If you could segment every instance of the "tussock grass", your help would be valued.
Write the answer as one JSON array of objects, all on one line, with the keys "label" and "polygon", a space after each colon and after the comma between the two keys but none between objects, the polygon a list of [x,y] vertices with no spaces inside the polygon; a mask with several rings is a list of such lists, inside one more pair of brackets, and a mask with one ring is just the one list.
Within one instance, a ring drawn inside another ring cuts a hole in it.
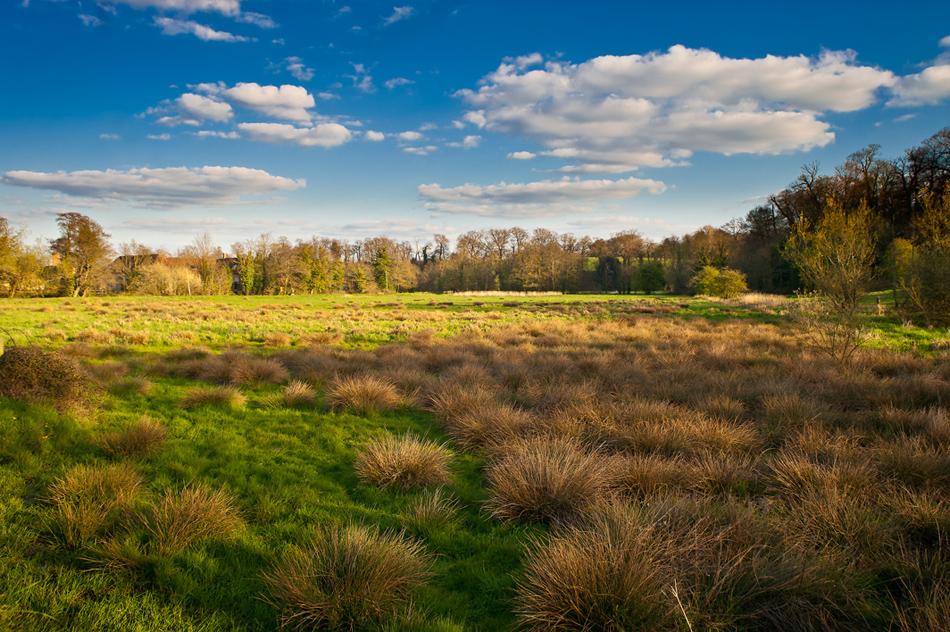
[{"label": "tussock grass", "polygon": [[168,437],[167,427],[144,415],[136,424],[127,426],[123,429],[101,435],[96,442],[102,450],[111,456],[119,458],[143,458],[153,455],[163,447]]},{"label": "tussock grass", "polygon": [[419,532],[428,532],[444,527],[457,521],[457,517],[461,507],[459,501],[447,493],[441,488],[426,492],[412,503],[403,513],[402,522],[406,528]]},{"label": "tussock grass", "polygon": [[166,555],[180,551],[206,539],[226,539],[244,528],[244,522],[233,498],[222,490],[213,491],[200,485],[191,485],[174,492],[168,491],[153,505],[144,518],[149,552],[158,555]]},{"label": "tussock grass", "polygon": [[331,383],[326,392],[326,400],[328,405],[332,410],[348,412],[359,415],[367,415],[376,413],[381,411],[394,410],[402,404],[402,398],[395,385],[383,379],[371,375],[342,376]]},{"label": "tussock grass", "polygon": [[111,394],[120,397],[128,397],[136,395],[147,395],[152,391],[153,383],[146,378],[141,376],[134,375],[122,377],[118,379],[106,387]]},{"label": "tussock grass", "polygon": [[263,344],[268,347],[286,347],[291,345],[292,341],[291,336],[283,332],[270,332],[265,335],[263,339]]},{"label": "tussock grass", "polygon": [[274,358],[262,358],[244,355],[239,355],[234,360],[229,368],[229,382],[233,385],[251,386],[265,384],[280,384],[286,382],[290,375],[286,367],[278,360]]},{"label": "tussock grass", "polygon": [[431,559],[422,545],[403,536],[360,525],[323,529],[304,547],[291,549],[285,556],[264,578],[269,590],[271,603],[281,609],[281,622],[283,627],[299,630],[316,629],[358,629],[370,623],[395,619],[410,602],[414,594],[431,576]]},{"label": "tussock grass", "polygon": [[491,492],[488,507],[492,515],[506,521],[521,521],[563,524],[576,521],[591,507],[607,499],[611,481],[610,464],[603,454],[585,449],[580,443],[572,439],[541,437],[520,441],[510,446],[505,454],[490,464],[486,476]]},{"label": "tussock grass", "polygon": [[128,464],[116,464],[101,467],[81,465],[74,467],[52,483],[48,492],[48,501],[51,505],[50,526],[53,531],[67,546],[76,547],[105,534],[130,510],[133,502],[142,490],[143,478]]},{"label": "tussock grass", "polygon": [[408,434],[403,436],[387,435],[371,441],[357,457],[354,467],[358,476],[366,482],[383,488],[394,487],[405,489],[424,486],[443,485],[450,482],[450,471],[451,455],[445,446],[437,443],[423,440]]},{"label": "tussock grass", "polygon": [[246,403],[247,399],[238,388],[231,386],[215,386],[213,387],[195,387],[189,390],[179,403],[179,407],[187,410],[205,406],[210,406],[228,409],[242,408]]},{"label": "tussock grass", "polygon": [[307,383],[296,380],[291,380],[281,393],[281,401],[286,407],[295,408],[311,408],[315,405],[317,396],[315,390]]}]

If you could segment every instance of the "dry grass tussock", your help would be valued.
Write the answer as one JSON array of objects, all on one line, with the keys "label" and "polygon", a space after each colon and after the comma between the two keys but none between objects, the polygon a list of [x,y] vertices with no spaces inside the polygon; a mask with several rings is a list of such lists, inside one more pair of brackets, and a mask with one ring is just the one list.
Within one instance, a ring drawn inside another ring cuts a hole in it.
[{"label": "dry grass tussock", "polygon": [[447,493],[441,487],[420,496],[404,511],[402,521],[405,527],[414,531],[424,533],[444,527],[455,522],[461,507],[459,501]]},{"label": "dry grass tussock", "polygon": [[216,386],[212,387],[195,387],[189,390],[179,403],[179,407],[187,410],[205,406],[211,406],[226,409],[242,408],[246,403],[247,399],[240,390],[232,386]]},{"label": "dry grass tussock", "polygon": [[348,412],[359,415],[368,415],[383,411],[395,410],[403,404],[403,398],[395,385],[381,378],[370,375],[341,376],[330,384],[325,394],[327,404],[332,410]]},{"label": "dry grass tussock", "polygon": [[32,404],[51,404],[61,411],[81,409],[88,401],[92,391],[89,379],[74,358],[57,351],[50,351],[34,346],[14,346],[6,348],[0,358],[0,396],[25,401]]},{"label": "dry grass tussock", "polygon": [[127,463],[99,467],[82,465],[74,467],[52,483],[48,493],[48,500],[51,506],[49,521],[51,530],[68,546],[75,547],[108,533],[131,509],[133,502],[142,490],[143,478]]},{"label": "dry grass tussock", "polygon": [[144,458],[152,455],[159,451],[167,441],[168,431],[165,426],[144,415],[136,424],[127,426],[122,429],[98,436],[97,443],[102,450],[111,456],[117,458]]},{"label": "dry grass tussock", "polygon": [[374,622],[394,620],[431,574],[431,559],[421,544],[403,536],[360,525],[322,529],[305,547],[292,549],[264,578],[269,590],[271,603],[281,609],[281,620],[283,627],[299,630],[318,629],[338,629],[353,630]]},{"label": "dry grass tussock", "polygon": [[612,480],[611,463],[600,453],[589,450],[576,441],[568,438],[538,437],[517,442],[509,446],[504,454],[498,457],[489,465],[486,477],[491,490],[488,508],[495,517],[508,521],[522,521],[564,524],[577,521],[588,509],[608,499]]},{"label": "dry grass tussock", "polygon": [[283,405],[289,408],[311,408],[315,406],[317,397],[316,392],[308,383],[297,380],[291,380],[283,390],[281,394],[281,401]]},{"label": "dry grass tussock", "polygon": [[450,482],[450,472],[451,454],[444,445],[420,439],[408,434],[401,436],[387,435],[371,441],[357,457],[355,464],[356,473],[364,481],[383,488],[394,487],[405,489],[416,487],[443,485]]},{"label": "dry grass tussock", "polygon": [[148,535],[148,549],[151,554],[165,555],[181,551],[200,541],[213,538],[226,539],[243,529],[244,523],[234,499],[223,490],[213,491],[199,485],[192,485],[177,491],[166,492],[144,516],[145,528]]}]

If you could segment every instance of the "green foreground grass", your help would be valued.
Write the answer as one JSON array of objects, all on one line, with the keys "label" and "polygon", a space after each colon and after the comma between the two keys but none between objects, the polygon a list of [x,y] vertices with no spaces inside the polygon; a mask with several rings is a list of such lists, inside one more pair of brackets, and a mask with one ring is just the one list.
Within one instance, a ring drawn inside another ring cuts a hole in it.
[{"label": "green foreground grass", "polygon": [[[74,412],[0,398],[0,628],[15,630],[275,630],[281,613],[269,602],[264,577],[293,546],[303,545],[326,526],[359,523],[397,532],[423,490],[380,489],[359,479],[353,467],[359,452],[376,437],[413,435],[448,445],[452,460],[451,483],[445,488],[460,508],[455,519],[423,530],[409,529],[434,555],[432,577],[403,617],[377,625],[385,630],[509,630],[517,627],[515,595],[527,546],[552,533],[545,525],[492,518],[485,472],[492,450],[462,450],[460,437],[418,400],[420,392],[439,393],[438,383],[465,362],[452,354],[483,354],[479,345],[499,351],[506,343],[491,332],[518,332],[510,344],[527,358],[554,353],[578,329],[659,321],[700,322],[697,344],[712,343],[717,328],[736,329],[742,321],[775,333],[786,327],[781,310],[677,297],[479,297],[406,295],[157,299],[135,298],[16,300],[0,302],[0,328],[10,342],[62,349],[83,361],[99,386],[91,405]],[[50,487],[76,465],[103,466],[127,461],[144,481],[141,505],[193,484],[229,493],[247,527],[228,537],[210,537],[176,552],[144,555],[133,568],[104,568],[97,549],[107,537],[133,537],[146,551],[149,536],[116,528],[96,540],[69,547],[58,532],[50,502]],[[312,404],[288,406],[280,398],[289,376],[251,379],[239,384],[246,401],[235,405],[180,405],[196,387],[208,388],[213,379],[188,370],[182,349],[192,349],[204,368],[222,351],[291,361],[293,352],[313,353],[335,369],[293,370],[294,377],[307,380],[318,394]],[[359,414],[328,408],[325,392],[343,366],[354,374],[383,372],[400,386],[404,401],[393,409]],[[932,371],[948,363],[948,333],[907,327],[889,315],[868,317],[873,334],[867,346],[902,354]],[[145,416],[167,429],[167,442],[153,454],[135,458],[117,456],[102,448],[104,436],[138,423]],[[740,354],[737,367],[775,367],[803,350],[794,340],[772,343],[762,335]],[[843,403],[840,416],[802,399],[786,404],[788,418],[825,419],[830,442],[844,432],[852,409],[865,411],[865,404]],[[609,331],[578,352],[568,345],[557,361],[570,357],[594,380],[611,383],[596,354],[614,353]],[[748,504],[781,497],[761,477],[739,473],[725,484],[728,500]],[[859,583],[876,584],[861,608],[872,623],[894,617],[879,578],[863,577]],[[542,417],[555,396],[511,387],[511,404]],[[673,376],[697,352],[711,356],[717,352],[698,347],[656,365]],[[757,393],[744,402],[736,395],[737,420],[758,423]],[[925,392],[902,409],[936,410],[946,406],[937,384],[936,400]],[[699,406],[703,395],[663,396],[658,383],[654,388],[667,405]],[[636,448],[675,459],[692,456],[693,447]],[[415,367],[386,359],[413,348]],[[644,348],[635,335],[621,344]],[[460,379],[474,385],[480,377],[476,372]],[[761,450],[757,440],[737,450]],[[516,368],[501,381],[519,380]],[[659,328],[674,336],[678,324]],[[917,491],[934,492],[922,482]],[[866,422],[875,419],[869,405]]]}]

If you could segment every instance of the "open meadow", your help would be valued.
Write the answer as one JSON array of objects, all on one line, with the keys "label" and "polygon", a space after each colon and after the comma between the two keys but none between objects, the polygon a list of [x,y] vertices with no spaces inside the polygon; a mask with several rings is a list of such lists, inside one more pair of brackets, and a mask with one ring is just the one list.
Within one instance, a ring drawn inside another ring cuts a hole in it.
[{"label": "open meadow", "polygon": [[783,299],[721,301],[669,296],[483,296],[404,294],[255,297],[11,299],[0,304],[0,544],[0,629],[179,631],[310,629],[466,632],[504,630],[827,630],[934,631],[950,629],[950,332],[913,327],[868,305],[863,342],[848,355],[830,352]]}]

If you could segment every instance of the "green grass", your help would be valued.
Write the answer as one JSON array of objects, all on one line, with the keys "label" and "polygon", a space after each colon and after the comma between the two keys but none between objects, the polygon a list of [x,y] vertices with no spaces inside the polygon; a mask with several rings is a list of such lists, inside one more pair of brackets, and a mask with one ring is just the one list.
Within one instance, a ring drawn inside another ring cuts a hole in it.
[{"label": "green grass", "polygon": [[[731,512],[729,502],[794,502],[768,484],[769,464],[779,449],[821,451],[822,472],[863,450],[874,456],[882,480],[900,479],[902,463],[944,471],[946,444],[887,453],[873,429],[883,386],[901,409],[911,409],[915,397],[929,403],[940,380],[925,375],[947,361],[947,333],[903,326],[891,316],[869,317],[874,346],[917,351],[899,363],[875,368],[883,377],[854,376],[854,393],[835,390],[822,363],[796,374],[802,344],[780,332],[781,315],[732,304],[667,296],[466,297],[413,294],[393,296],[350,296],[45,299],[0,301],[0,324],[15,340],[84,353],[83,364],[100,366],[90,413],[77,418],[43,405],[0,399],[0,630],[278,630],[280,610],[267,602],[264,575],[291,551],[329,528],[361,523],[384,532],[405,529],[434,554],[430,578],[403,619],[382,622],[378,629],[467,632],[516,629],[517,588],[524,585],[526,551],[538,550],[553,532],[547,525],[494,519],[486,470],[505,446],[456,442],[425,404],[453,379],[479,372],[463,363],[508,362],[495,374],[485,368],[492,402],[526,411],[526,421],[511,433],[565,433],[587,446],[623,451],[643,469],[662,462],[683,472],[684,483],[647,485],[648,473],[632,473],[623,494],[657,501],[657,495],[695,494],[690,477],[731,458],[721,446],[689,444],[687,430],[707,436],[709,427],[680,414],[700,410],[724,421],[713,428],[732,429],[730,415],[761,425],[771,421],[761,403],[784,395],[823,398],[819,412],[777,430],[767,453],[734,449],[742,463],[741,479],[716,486],[713,501]],[[247,403],[233,407],[212,403],[183,409],[181,402],[194,388],[211,389],[213,384],[159,369],[170,353],[199,346],[214,354],[237,347],[253,357],[279,357],[287,348],[273,349],[274,331],[288,335],[291,350],[306,350],[308,337],[329,331],[331,343],[313,345],[336,362],[327,380],[313,380],[304,402],[284,399],[286,384],[252,380],[241,386]],[[65,547],[51,523],[50,488],[74,467],[104,468],[121,463],[133,468],[143,480],[140,496],[89,541]],[[374,440],[413,435],[452,449],[451,480],[439,491],[453,502],[449,518],[407,519],[432,490],[387,488],[361,481],[354,466],[362,450]],[[211,534],[180,548],[149,546],[148,508],[195,485],[228,495],[244,527],[226,536]],[[416,369],[428,379],[395,383],[405,392],[418,382],[422,391],[395,407],[355,414],[327,399],[333,371],[351,364],[363,373],[400,377]],[[641,426],[621,427],[625,415],[649,413],[637,398],[651,398],[676,416],[678,439],[667,446]],[[166,431],[152,449],[105,449],[104,437],[114,442],[146,416]],[[929,523],[908,509],[907,501],[881,533],[931,534]],[[778,530],[787,517],[801,519],[803,532],[825,528],[784,506],[752,519]],[[915,493],[933,495],[935,520],[947,520],[947,483],[916,482]],[[104,547],[135,562],[103,569]],[[855,571],[862,579],[891,572],[881,564]],[[77,348],[87,330],[103,331],[109,337]],[[916,372],[905,388],[893,380],[905,364]],[[892,607],[883,588],[870,601],[880,612]],[[131,388],[129,380],[147,380],[148,388]],[[706,396],[706,390],[723,389],[719,399]]]}]

